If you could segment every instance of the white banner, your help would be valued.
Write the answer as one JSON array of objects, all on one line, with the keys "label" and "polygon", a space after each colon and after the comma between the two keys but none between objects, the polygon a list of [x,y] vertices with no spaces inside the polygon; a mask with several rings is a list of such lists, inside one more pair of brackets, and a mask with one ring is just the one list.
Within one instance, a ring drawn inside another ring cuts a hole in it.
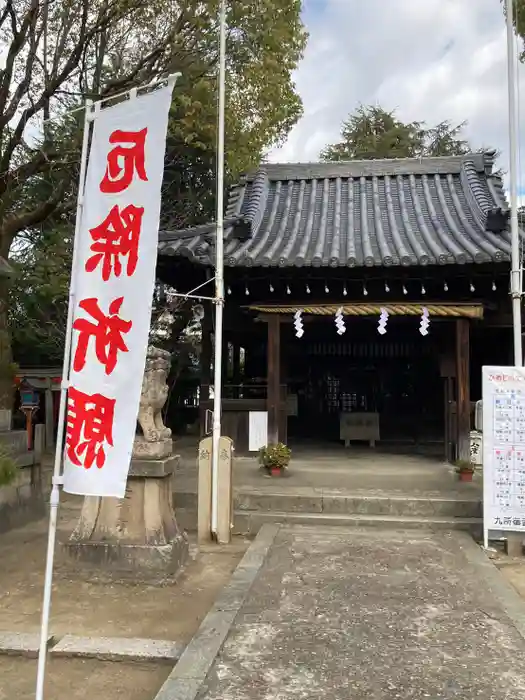
[{"label": "white banner", "polygon": [[167,126],[172,90],[171,85],[143,96],[135,97],[113,107],[95,111],[81,225],[77,241],[78,249],[72,279],[75,300],[64,463],[64,490],[73,494],[118,497],[124,497],[135,433],[149,334],[157,254],[158,232]]},{"label": "white banner", "polygon": [[484,527],[486,531],[502,530],[525,531],[525,367],[501,367],[485,366],[483,370],[483,439]]}]

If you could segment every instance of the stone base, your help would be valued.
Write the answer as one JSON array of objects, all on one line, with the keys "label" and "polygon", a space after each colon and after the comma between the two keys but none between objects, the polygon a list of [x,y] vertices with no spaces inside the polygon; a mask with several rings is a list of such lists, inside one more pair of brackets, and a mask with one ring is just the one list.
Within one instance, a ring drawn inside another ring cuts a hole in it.
[{"label": "stone base", "polygon": [[75,563],[89,565],[92,575],[96,567],[98,575],[114,577],[116,573],[130,575],[137,580],[149,580],[152,575],[172,576],[186,561],[189,554],[187,536],[179,530],[172,504],[172,474],[180,457],[174,456],[163,460],[132,460],[125,499],[86,496],[78,523],[68,542],[64,544],[64,551]]},{"label": "stone base", "polygon": [[133,459],[130,466],[129,474],[129,478],[135,478],[139,477],[146,478],[158,478],[171,476],[179,465],[180,459],[180,455],[174,455],[166,458],[156,460],[150,459]]},{"label": "stone base", "polygon": [[168,458],[173,454],[173,440],[170,438],[165,439],[155,442],[147,442],[143,436],[139,435],[135,437],[132,453],[132,459],[143,460],[160,460]]},{"label": "stone base", "polygon": [[64,550],[70,558],[82,565],[88,565],[91,569],[96,568],[101,570],[104,575],[120,576],[127,574],[138,580],[147,580],[161,576],[173,576],[186,564],[189,554],[189,543],[185,533],[179,533],[170,544],[158,545],[146,545],[103,542],[69,542],[63,545]]}]

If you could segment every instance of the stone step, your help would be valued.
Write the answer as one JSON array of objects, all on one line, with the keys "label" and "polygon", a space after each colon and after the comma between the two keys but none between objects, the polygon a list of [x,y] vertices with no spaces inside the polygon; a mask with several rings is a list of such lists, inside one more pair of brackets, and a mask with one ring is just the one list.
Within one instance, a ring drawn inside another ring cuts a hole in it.
[{"label": "stone step", "polygon": [[482,526],[483,522],[481,518],[428,517],[412,516],[373,515],[283,512],[247,512],[236,511],[234,515],[234,534],[255,535],[264,524],[269,523],[295,524],[319,526],[362,527],[376,527],[388,529],[450,530],[462,530],[470,532],[476,538],[482,538]]},{"label": "stone step", "polygon": [[242,492],[235,495],[234,506],[236,510],[264,512],[268,511],[366,515],[414,516],[431,517],[438,516],[449,517],[481,517],[481,504],[479,500],[427,497],[414,497],[409,495],[393,496],[383,496],[351,493],[310,496],[287,494],[254,493]]},{"label": "stone step", "polygon": [[[326,525],[348,527],[366,527],[374,526],[386,528],[413,529],[465,530],[472,533],[477,539],[482,537],[482,518],[432,516],[434,517],[414,516],[319,513],[271,511],[245,511],[235,510],[234,515],[234,527],[233,532],[236,534],[255,535],[263,524],[272,523]],[[190,532],[197,530],[197,513],[194,509],[180,508],[176,512],[178,526]]]},{"label": "stone step", "polygon": [[[278,492],[240,491],[234,494],[234,509],[240,511],[346,514],[384,516],[459,517],[474,518],[483,516],[481,499],[449,496],[438,497],[403,495],[385,495],[352,493],[338,494],[299,494]],[[177,510],[181,508],[197,510],[196,493],[174,493],[174,505]]]}]

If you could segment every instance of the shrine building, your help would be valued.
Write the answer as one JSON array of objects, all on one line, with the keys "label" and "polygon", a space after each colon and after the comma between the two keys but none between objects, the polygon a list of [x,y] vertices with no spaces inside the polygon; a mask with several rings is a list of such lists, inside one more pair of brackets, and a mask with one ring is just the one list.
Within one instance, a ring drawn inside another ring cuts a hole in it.
[{"label": "shrine building", "polygon": [[[324,444],[358,440],[433,447],[448,460],[468,459],[474,401],[481,398],[481,366],[512,364],[512,326],[510,294],[510,231],[502,180],[494,165],[494,152],[449,157],[300,164],[266,164],[231,188],[225,218],[225,273],[223,433],[233,438],[239,453],[255,449],[257,441]],[[164,231],[160,233],[158,276],[185,294],[214,276],[214,223],[180,231]],[[213,306],[208,303],[203,324],[200,400],[202,433],[207,432],[207,409],[211,409]],[[213,281],[201,291],[213,297]]]}]

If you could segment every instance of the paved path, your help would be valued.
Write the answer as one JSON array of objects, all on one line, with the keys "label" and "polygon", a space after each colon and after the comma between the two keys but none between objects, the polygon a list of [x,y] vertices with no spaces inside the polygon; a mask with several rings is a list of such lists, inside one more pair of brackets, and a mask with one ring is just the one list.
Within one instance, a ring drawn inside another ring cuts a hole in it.
[{"label": "paved path", "polygon": [[434,700],[512,700],[525,697],[525,639],[517,629],[525,630],[522,605],[475,544],[464,534],[418,534],[387,531],[349,531],[333,529],[283,528],[279,533],[198,696],[199,700],[382,700],[430,698]]}]

